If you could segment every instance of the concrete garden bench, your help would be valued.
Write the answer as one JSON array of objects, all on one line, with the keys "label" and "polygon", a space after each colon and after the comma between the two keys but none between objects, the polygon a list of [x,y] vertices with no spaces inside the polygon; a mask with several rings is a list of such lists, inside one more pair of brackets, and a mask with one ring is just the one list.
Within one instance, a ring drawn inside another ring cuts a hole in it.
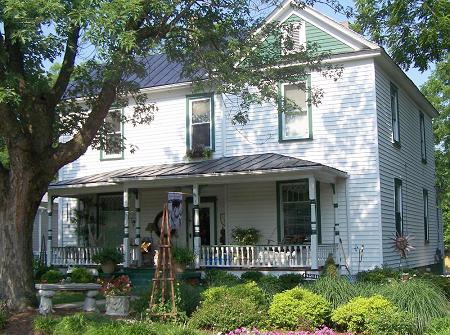
[{"label": "concrete garden bench", "polygon": [[64,284],[36,284],[35,287],[38,291],[38,294],[40,298],[39,313],[44,315],[49,314],[53,312],[53,304],[52,299],[57,291],[82,292],[86,292],[86,297],[84,301],[83,307],[83,311],[88,312],[92,312],[97,311],[96,301],[95,298],[97,295],[101,286],[100,284],[92,283],[68,283]]}]

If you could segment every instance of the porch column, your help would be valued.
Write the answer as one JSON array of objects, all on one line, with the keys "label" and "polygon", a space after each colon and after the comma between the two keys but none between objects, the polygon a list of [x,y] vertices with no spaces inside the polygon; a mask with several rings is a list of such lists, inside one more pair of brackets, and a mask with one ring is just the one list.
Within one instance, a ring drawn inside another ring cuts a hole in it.
[{"label": "porch column", "polygon": [[142,266],[142,255],[140,250],[141,240],[141,235],[140,214],[140,207],[139,192],[136,188],[136,190],[134,190],[135,200],[135,243],[137,246],[137,256],[138,266]]},{"label": "porch column", "polygon": [[49,194],[48,195],[47,212],[48,216],[47,231],[47,244],[46,251],[47,255],[46,260],[47,266],[51,266],[52,262],[52,224],[53,204],[53,196]]},{"label": "porch column", "polygon": [[129,198],[128,199],[129,194],[128,189],[124,189],[123,196],[124,218],[124,229],[123,246],[124,260],[123,264],[124,268],[128,268],[129,266],[129,260],[130,256],[129,249],[129,206],[128,208]]},{"label": "porch column", "polygon": [[333,193],[333,199],[334,219],[334,241],[336,250],[335,251],[335,256],[338,263],[339,264],[341,263],[339,250],[340,238],[339,223],[337,219],[338,215],[338,202],[336,190],[336,186],[333,182],[331,185]]},{"label": "porch column", "polygon": [[311,216],[311,270],[318,270],[318,251],[317,253],[318,246],[317,227],[316,210],[317,212],[316,203],[316,180],[314,176],[309,178],[309,193]]},{"label": "porch column", "polygon": [[199,186],[200,185],[197,184],[193,185],[193,195],[194,223],[194,244],[195,264],[195,268],[198,269],[200,268],[201,244],[200,231],[199,202],[200,204],[199,190]]}]

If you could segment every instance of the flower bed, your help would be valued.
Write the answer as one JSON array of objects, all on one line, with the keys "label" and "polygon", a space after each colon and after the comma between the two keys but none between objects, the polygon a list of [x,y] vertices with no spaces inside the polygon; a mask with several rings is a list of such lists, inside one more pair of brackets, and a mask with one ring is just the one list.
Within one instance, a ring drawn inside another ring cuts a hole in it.
[{"label": "flower bed", "polygon": [[325,326],[323,326],[313,331],[290,331],[286,332],[280,331],[265,331],[259,330],[255,328],[251,329],[245,328],[239,328],[227,333],[226,335],[354,335],[351,333],[338,333],[331,329]]}]

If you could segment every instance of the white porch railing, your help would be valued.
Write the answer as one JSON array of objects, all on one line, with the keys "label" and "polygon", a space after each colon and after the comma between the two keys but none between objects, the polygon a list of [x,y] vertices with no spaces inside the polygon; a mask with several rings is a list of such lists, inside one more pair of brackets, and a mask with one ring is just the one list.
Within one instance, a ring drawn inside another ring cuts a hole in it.
[{"label": "white porch railing", "polygon": [[[311,245],[275,245],[253,246],[219,245],[221,246],[201,246],[201,266],[206,267],[252,267],[256,268],[271,267],[290,267],[294,268],[307,267],[311,266]],[[318,245],[318,265],[323,266],[327,257],[330,253],[334,255],[335,246],[333,245]]]},{"label": "white porch railing", "polygon": [[[88,266],[99,265],[92,260],[93,256],[101,251],[104,248],[98,247],[81,247],[69,246],[67,247],[52,247],[51,264],[58,266]],[[130,261],[132,264],[137,263],[138,259],[138,253],[140,250],[138,246],[130,246],[129,253],[130,251]],[[123,253],[121,246],[119,250]]]}]

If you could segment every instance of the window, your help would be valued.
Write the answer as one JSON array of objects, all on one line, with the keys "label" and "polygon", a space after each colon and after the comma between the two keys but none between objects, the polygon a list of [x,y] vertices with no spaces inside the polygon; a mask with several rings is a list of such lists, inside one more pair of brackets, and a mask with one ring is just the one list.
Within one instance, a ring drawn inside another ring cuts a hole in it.
[{"label": "window", "polygon": [[[281,89],[282,99],[284,104],[284,109],[280,115],[280,140],[289,140],[308,139],[312,138],[311,115],[311,107],[308,101],[308,96],[306,91],[300,89],[296,84],[282,84]],[[309,86],[309,79],[307,83],[307,90]],[[291,106],[295,103],[298,106]]]},{"label": "window", "polygon": [[400,127],[398,99],[398,89],[392,84],[391,83],[390,94],[391,113],[392,115],[392,139],[393,143],[398,144],[400,143]]},{"label": "window", "polygon": [[214,151],[214,129],[213,125],[214,119],[213,95],[209,95],[208,96],[188,97],[187,133],[187,145],[188,149],[192,149],[193,147],[202,146],[210,148]]},{"label": "window", "polygon": [[305,181],[280,183],[279,188],[280,221],[284,239],[287,243],[301,243],[304,241],[310,241],[311,233],[311,207],[309,197],[309,185],[308,180],[303,180]]},{"label": "window", "polygon": [[421,156],[422,162],[426,164],[427,162],[426,144],[425,125],[424,114],[422,113],[420,113],[420,131],[421,151]]},{"label": "window", "polygon": [[296,22],[294,23],[287,23],[282,29],[282,41],[281,39],[282,53],[285,54],[291,54],[300,51],[301,48],[306,42],[305,23]]},{"label": "window", "polygon": [[402,200],[403,202],[402,195],[402,181],[399,179],[394,179],[395,190],[394,193],[395,215],[395,220],[396,234],[399,235],[403,235],[403,211]]},{"label": "window", "polygon": [[123,159],[123,132],[122,113],[122,109],[113,109],[109,111],[109,112],[105,120],[107,131],[105,140],[106,144],[106,148],[101,151],[101,160],[119,159]]},{"label": "window", "polygon": [[429,240],[429,227],[428,208],[428,192],[425,188],[423,191],[423,202],[424,222],[424,236],[425,242],[428,242]]}]

